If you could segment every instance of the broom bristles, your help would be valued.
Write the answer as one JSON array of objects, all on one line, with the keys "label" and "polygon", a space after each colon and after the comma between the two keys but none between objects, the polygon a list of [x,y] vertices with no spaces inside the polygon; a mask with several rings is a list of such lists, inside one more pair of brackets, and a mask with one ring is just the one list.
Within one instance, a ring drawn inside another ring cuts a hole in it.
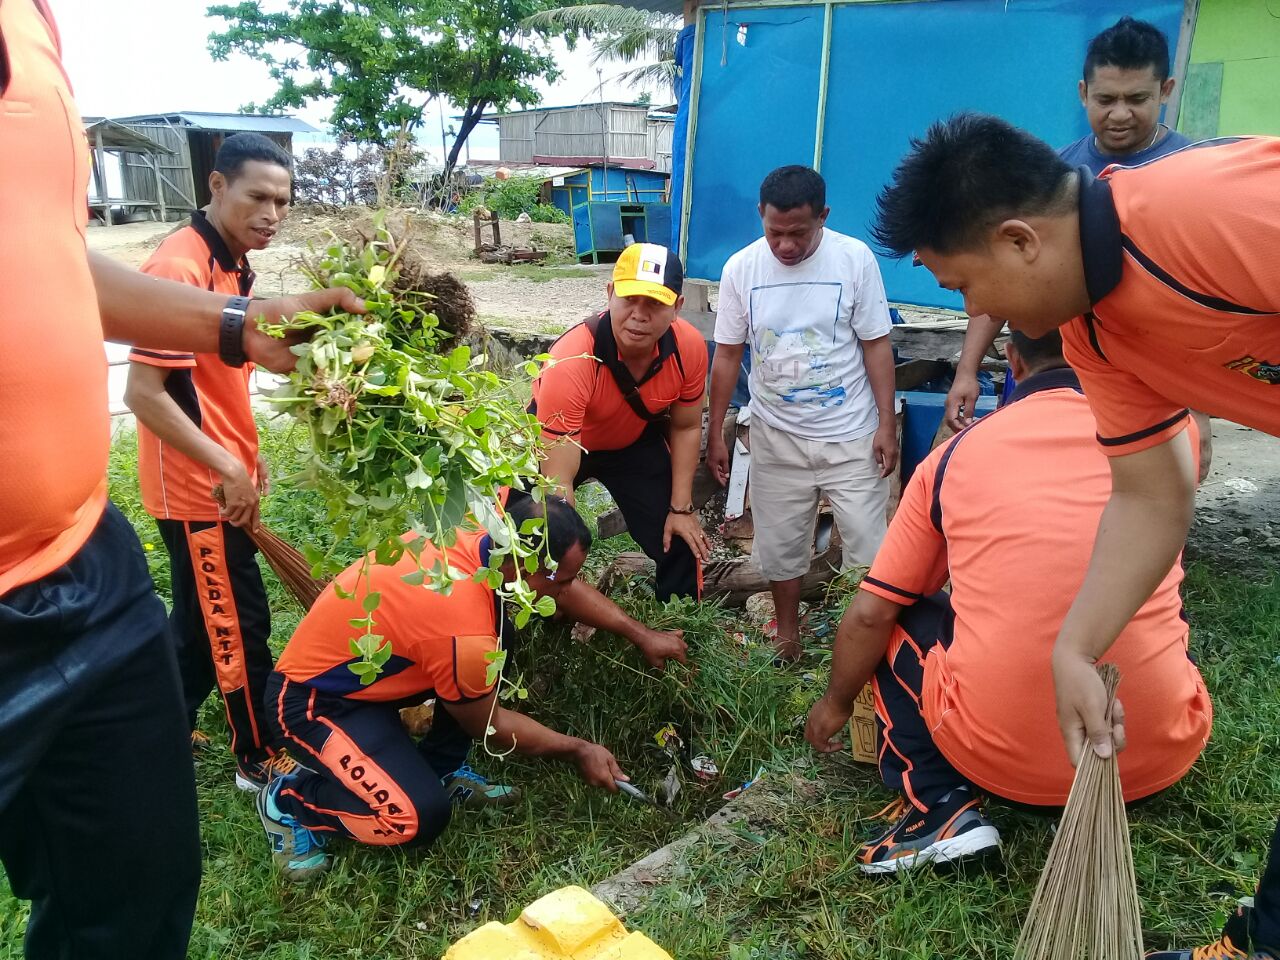
[{"label": "broom bristles", "polygon": [[315,579],[311,573],[311,566],[297,550],[277,536],[263,524],[250,532],[250,536],[280,580],[305,611],[310,609],[320,594],[327,586],[329,581]]},{"label": "broom bristles", "polygon": [[[1059,825],[1014,954],[1016,960],[1142,960],[1143,950],[1139,904],[1127,819],[1116,757],[1101,758],[1086,744]],[[1098,666],[1108,694],[1107,718],[1109,723],[1120,675],[1114,664]]]}]

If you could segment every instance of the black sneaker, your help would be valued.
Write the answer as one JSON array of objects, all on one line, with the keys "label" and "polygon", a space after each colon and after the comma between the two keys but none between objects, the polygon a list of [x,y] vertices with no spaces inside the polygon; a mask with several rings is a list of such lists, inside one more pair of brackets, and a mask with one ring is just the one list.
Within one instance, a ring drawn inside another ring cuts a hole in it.
[{"label": "black sneaker", "polygon": [[[1146,960],[1250,960],[1249,947],[1249,931],[1251,907],[1241,905],[1232,916],[1228,918],[1218,939],[1210,944],[1190,949],[1155,951],[1146,954]],[[1264,959],[1268,954],[1261,952],[1251,956]]]},{"label": "black sneaker", "polygon": [[894,873],[932,862],[951,862],[976,855],[1000,845],[998,829],[981,813],[981,801],[968,786],[954,788],[925,814],[908,804],[902,817],[883,835],[860,850],[858,855],[860,871],[869,874]]}]

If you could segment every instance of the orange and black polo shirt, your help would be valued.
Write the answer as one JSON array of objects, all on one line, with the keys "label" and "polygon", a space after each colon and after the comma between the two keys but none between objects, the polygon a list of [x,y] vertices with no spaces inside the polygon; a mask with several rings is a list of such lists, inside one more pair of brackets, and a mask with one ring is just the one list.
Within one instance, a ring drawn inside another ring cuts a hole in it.
[{"label": "orange and black polo shirt", "polygon": [[[238,368],[225,365],[216,354],[198,354],[154,350],[138,345],[129,354],[132,362],[167,368],[166,391],[206,436],[236,456],[252,478],[255,474],[258,451],[258,437],[250,399],[251,363]],[[162,442],[156,435],[139,423],[139,478],[144,509],[159,520],[218,521],[219,508],[210,491],[221,479],[215,471]],[[194,211],[191,224],[167,238],[141,268],[142,272],[233,296],[251,296],[254,275],[246,258],[235,260],[219,233],[202,211]]]},{"label": "orange and black polo shirt", "polygon": [[[276,664],[276,670],[289,679],[331,695],[376,702],[420,701],[432,695],[445,702],[466,702],[487,696],[495,686],[486,681],[489,662],[485,657],[498,649],[498,619],[495,592],[469,578],[488,562],[490,542],[487,532],[460,532],[453,547],[442,549],[427,543],[421,554],[422,568],[429,568],[442,560],[468,577],[454,583],[448,596],[434,591],[427,585],[406,583],[403,577],[419,570],[418,562],[407,552],[400,562],[391,566],[371,564],[367,583],[356,562],[335,580],[351,598],[343,599],[332,585],[325,590],[299,625]],[[366,687],[349,668],[356,660],[349,645],[362,633],[348,622],[365,616],[361,602],[370,591],[382,594],[374,614],[375,632],[391,643],[391,655],[377,679]]]},{"label": "orange and black polo shirt", "polygon": [[[620,362],[611,333],[607,312],[592,321],[581,322],[564,333],[548,350],[556,362],[548,366],[533,383],[533,402],[530,408],[542,424],[544,439],[571,438],[589,452],[620,450],[638,441],[648,424],[627,401],[599,351],[612,350],[614,359]],[[709,359],[704,339],[692,325],[677,317],[666,335],[654,347],[652,367],[638,383],[637,395],[645,410],[656,418],[675,405],[701,405],[704,393]]]},{"label": "orange and black polo shirt", "polygon": [[1110,167],[1096,179],[1081,176],[1080,233],[1091,313],[1062,327],[1067,359],[1077,370],[1096,417],[1099,442],[1108,455],[1125,455],[1156,446],[1186,427],[1188,407],[1280,435],[1280,202],[1280,139],[1258,138],[1207,140],[1137,167]]},{"label": "orange and black polo shirt", "polygon": [[[1077,594],[1089,565],[1095,531],[1111,490],[1110,467],[1096,444],[1094,419],[1074,373],[1067,368],[1042,372],[1019,384],[1010,402],[939,447],[915,470],[861,590],[907,607],[950,582],[954,625],[950,643],[938,643],[925,658],[921,709],[934,740],[952,765],[984,789],[1026,804],[1062,804],[1075,773],[1066,755],[1056,721],[1050,657],[1060,625]],[[1121,669],[1130,746],[1119,756],[1126,798],[1150,795],[1178,780],[1197,758],[1210,731],[1212,710],[1198,672],[1187,656],[1188,628],[1178,590],[1184,574],[1178,561],[1124,629],[1106,657]],[[1194,422],[1188,438],[1195,445]]]},{"label": "orange and black polo shirt", "polygon": [[3,0],[0,4],[0,236],[0,406],[0,448],[5,459],[0,471],[0,596],[43,577],[69,561],[84,545],[101,519],[106,503],[106,468],[110,442],[106,366],[96,292],[85,253],[86,203],[90,166],[84,131],[61,61],[58,34],[44,0]]}]

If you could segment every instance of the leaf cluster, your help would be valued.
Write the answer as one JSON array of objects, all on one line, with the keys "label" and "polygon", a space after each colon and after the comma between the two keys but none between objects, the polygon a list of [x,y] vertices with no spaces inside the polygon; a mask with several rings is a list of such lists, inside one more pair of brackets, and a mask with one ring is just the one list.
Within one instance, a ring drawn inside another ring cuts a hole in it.
[{"label": "leaf cluster", "polygon": [[[271,329],[279,336],[303,331],[307,339],[293,347],[298,365],[269,401],[305,424],[311,449],[296,483],[319,494],[334,538],[327,551],[311,544],[302,548],[317,577],[340,573],[351,550],[378,564],[396,565],[408,553],[420,559],[426,541],[443,548],[455,542],[459,528],[484,528],[494,541],[489,564],[475,576],[514,605],[513,619],[521,626],[533,615],[554,612],[554,601],[535,597],[523,575],[554,564],[546,557],[541,520],[527,521],[521,528],[497,507],[503,487],[521,486],[541,498],[544,482],[539,475],[540,426],[523,408],[518,381],[481,368],[484,360],[464,344],[440,351],[443,338],[430,295],[392,291],[404,242],[390,236],[379,213],[371,241],[352,245],[337,238],[305,268],[316,286],[347,286],[366,302],[367,315],[305,313]],[[363,660],[354,668],[366,684],[374,679],[391,652],[374,632],[378,595],[365,591],[364,616],[350,622],[365,634],[351,648]],[[404,580],[446,593],[463,574],[440,561],[405,575]],[[515,579],[507,584],[500,569],[509,558],[514,561]],[[537,363],[529,362],[524,373],[537,373]]]}]

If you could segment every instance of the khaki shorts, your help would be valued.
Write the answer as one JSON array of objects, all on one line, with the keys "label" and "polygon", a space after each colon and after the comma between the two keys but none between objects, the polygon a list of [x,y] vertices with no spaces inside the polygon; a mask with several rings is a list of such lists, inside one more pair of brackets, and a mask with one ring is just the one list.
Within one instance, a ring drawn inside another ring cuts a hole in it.
[{"label": "khaki shorts", "polygon": [[800,438],[753,418],[750,430],[751,463],[749,485],[754,535],[753,558],[767,580],[780,581],[802,577],[808,570],[813,557],[816,513],[820,496],[825,494],[831,504],[834,518],[843,543],[843,568],[871,563],[885,534],[889,481],[881,476],[873,451],[874,434],[853,441],[839,442],[812,441]]}]

